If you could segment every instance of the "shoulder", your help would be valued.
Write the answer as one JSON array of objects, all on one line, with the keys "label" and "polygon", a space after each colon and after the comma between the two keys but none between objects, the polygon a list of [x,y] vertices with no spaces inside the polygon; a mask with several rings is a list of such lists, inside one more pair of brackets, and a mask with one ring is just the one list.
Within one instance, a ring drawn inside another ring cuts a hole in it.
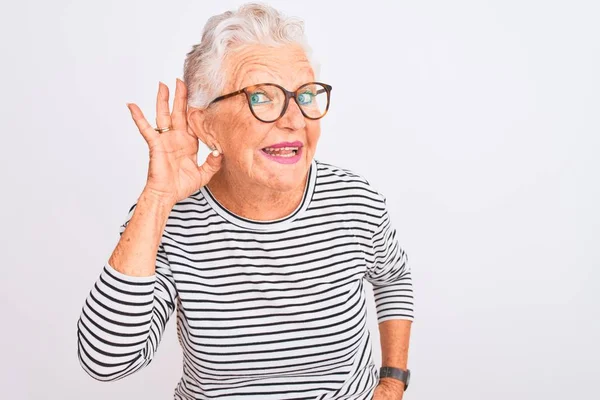
[{"label": "shoulder", "polygon": [[346,192],[350,196],[353,194],[368,200],[374,207],[385,207],[385,197],[377,188],[373,186],[365,176],[356,170],[337,165],[335,165],[315,159],[317,167],[317,186],[322,190],[338,190]]}]

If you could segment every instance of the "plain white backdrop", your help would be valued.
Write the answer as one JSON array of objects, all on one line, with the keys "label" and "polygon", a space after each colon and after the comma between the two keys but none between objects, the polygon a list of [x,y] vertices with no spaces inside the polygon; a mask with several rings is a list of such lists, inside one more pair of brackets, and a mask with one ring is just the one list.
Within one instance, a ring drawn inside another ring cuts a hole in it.
[{"label": "plain white backdrop", "polygon": [[[324,119],[316,158],[361,173],[387,197],[390,212],[413,270],[416,315],[408,363],[414,375],[406,400],[595,399],[600,346],[599,296],[600,188],[600,4],[594,1],[356,1],[269,1],[284,12],[305,19],[308,38],[322,67],[321,79],[333,86],[331,111]],[[145,369],[116,383],[99,383],[85,374],[77,360],[76,324],[85,298],[117,242],[119,227],[146,183],[148,148],[131,120],[125,102],[136,102],[153,123],[155,98],[159,79],[174,89],[175,77],[182,77],[184,56],[199,39],[207,18],[242,4],[238,1],[39,1],[4,2],[0,16],[2,94],[1,99],[1,284],[0,397],[8,399],[169,399],[181,374],[181,354],[172,317],[154,362]],[[372,298],[369,321],[376,339],[378,334]],[[378,341],[374,342],[376,362],[381,362]],[[208,153],[202,145],[200,159]]]}]

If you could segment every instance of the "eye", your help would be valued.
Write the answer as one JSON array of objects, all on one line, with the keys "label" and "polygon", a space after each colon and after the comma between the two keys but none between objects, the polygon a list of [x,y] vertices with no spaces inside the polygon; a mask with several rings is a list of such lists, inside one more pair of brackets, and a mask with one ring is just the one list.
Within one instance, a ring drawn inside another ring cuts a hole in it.
[{"label": "eye", "polygon": [[267,95],[263,92],[258,92],[258,91],[250,94],[250,101],[252,105],[257,104],[262,104],[267,103],[271,101]]},{"label": "eye", "polygon": [[315,96],[315,94],[308,90],[299,94],[298,94],[297,98],[299,102],[303,105],[307,105],[310,104]]}]

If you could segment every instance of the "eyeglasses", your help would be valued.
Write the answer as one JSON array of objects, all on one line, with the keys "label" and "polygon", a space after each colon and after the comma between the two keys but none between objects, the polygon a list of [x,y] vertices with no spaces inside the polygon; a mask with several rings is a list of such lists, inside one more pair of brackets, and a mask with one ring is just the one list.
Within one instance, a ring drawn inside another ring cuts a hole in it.
[{"label": "eyeglasses", "polygon": [[309,119],[316,120],[322,118],[328,111],[332,86],[318,82],[309,82],[301,86],[294,92],[289,91],[277,84],[273,83],[265,83],[248,86],[237,91],[215,98],[209,105],[233,96],[244,93],[246,97],[250,110],[254,116],[259,120],[266,123],[271,123],[276,121],[284,115],[288,107],[290,98],[293,98],[304,116]]}]

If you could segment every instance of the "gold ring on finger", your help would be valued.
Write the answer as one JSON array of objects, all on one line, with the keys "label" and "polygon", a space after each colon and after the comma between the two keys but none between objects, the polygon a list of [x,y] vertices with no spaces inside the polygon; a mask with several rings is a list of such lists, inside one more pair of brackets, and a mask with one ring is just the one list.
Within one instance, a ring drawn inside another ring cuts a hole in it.
[{"label": "gold ring on finger", "polygon": [[156,129],[154,130],[160,133],[163,133],[168,131],[171,130],[171,127],[159,128],[158,127],[153,129]]}]

